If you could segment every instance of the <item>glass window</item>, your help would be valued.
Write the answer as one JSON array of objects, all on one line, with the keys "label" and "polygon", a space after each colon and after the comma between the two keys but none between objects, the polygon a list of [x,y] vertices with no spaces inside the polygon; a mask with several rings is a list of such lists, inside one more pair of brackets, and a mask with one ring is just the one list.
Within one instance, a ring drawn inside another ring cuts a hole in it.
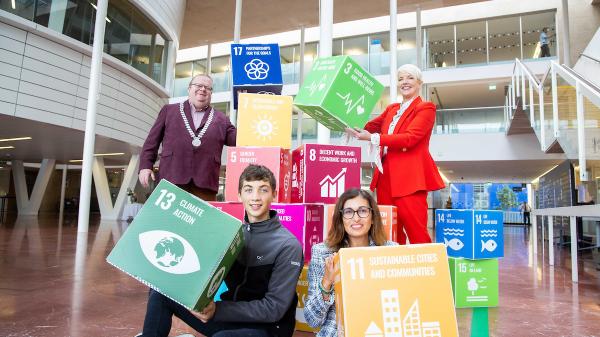
[{"label": "glass window", "polygon": [[486,48],[486,28],[485,21],[481,21],[479,22],[473,22],[458,24],[456,25],[457,37],[457,58],[458,66],[487,63]]},{"label": "glass window", "polygon": [[374,75],[389,74],[389,32],[384,33],[372,34],[369,39],[370,40],[369,51],[369,72]]},{"label": "glass window", "polygon": [[205,59],[200,59],[202,60],[197,60],[193,61],[192,77],[193,76],[194,76],[202,74],[207,74],[207,60]]},{"label": "glass window", "polygon": [[332,56],[334,56],[343,55],[344,44],[342,39],[334,39],[332,45]]},{"label": "glass window", "polygon": [[35,7],[35,2],[28,0],[0,0],[0,10],[2,10],[19,16],[31,21],[33,20]]},{"label": "glass window", "polygon": [[183,62],[185,63],[180,63],[176,64],[175,69],[175,78],[191,78],[192,76],[192,62]]},{"label": "glass window", "polygon": [[282,78],[284,84],[297,83],[297,74],[298,56],[296,56],[296,49],[300,49],[298,45],[293,46],[280,47],[280,56],[282,71]]},{"label": "glass window", "polygon": [[521,58],[520,51],[519,18],[520,17],[508,17],[510,18],[505,18],[490,20],[488,21],[489,45],[489,58],[490,62],[505,61],[512,61],[516,58]]},{"label": "glass window", "polygon": [[369,40],[368,36],[361,36],[357,37],[343,38],[343,55],[349,55],[362,67],[367,70],[369,69],[368,60],[368,40]]},{"label": "glass window", "polygon": [[304,60],[304,77],[311,70],[313,61],[318,57],[318,42],[312,42],[310,43],[306,43],[305,45]]},{"label": "glass window", "polygon": [[230,88],[230,81],[229,77],[230,69],[230,55],[215,57],[211,59],[211,76],[213,79],[213,92],[217,92],[228,91]]},{"label": "glass window", "polygon": [[93,37],[95,14],[95,8],[87,1],[77,0],[73,0],[68,7],[65,16],[65,20],[63,28],[63,34],[89,45],[93,44]]},{"label": "glass window", "polygon": [[133,9],[129,3],[120,1],[116,1],[108,8],[107,15],[108,19],[106,23],[104,52],[105,52],[125,63],[131,63],[130,54],[132,33],[131,30],[132,23],[131,21]]},{"label": "glass window", "polygon": [[426,28],[427,44],[427,68],[447,67],[454,66],[455,62],[454,55],[454,25],[443,26]]},{"label": "glass window", "polygon": [[555,12],[547,12],[543,13],[522,16],[523,52],[523,58],[525,59],[538,58],[542,56],[542,50],[540,42],[543,38],[542,35],[542,31],[545,27],[548,31],[545,33],[548,43],[548,51],[551,56],[556,56],[556,37]]},{"label": "glass window", "polygon": [[397,62],[398,66],[409,63],[417,65],[416,44],[416,30],[411,29],[407,30],[398,31]]}]

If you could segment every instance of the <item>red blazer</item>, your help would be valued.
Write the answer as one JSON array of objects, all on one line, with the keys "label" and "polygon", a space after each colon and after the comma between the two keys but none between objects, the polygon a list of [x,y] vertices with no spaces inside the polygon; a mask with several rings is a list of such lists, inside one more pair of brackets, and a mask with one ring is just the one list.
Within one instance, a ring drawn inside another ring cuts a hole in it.
[{"label": "red blazer", "polygon": [[[230,122],[227,116],[221,112],[215,110],[214,116],[211,124],[201,139],[202,144],[195,149],[191,143],[192,139],[187,130],[179,111],[179,103],[163,106],[143,146],[140,158],[140,169],[152,169],[157,157],[159,147],[162,142],[162,151],[160,155],[159,178],[164,179],[178,185],[183,185],[193,181],[196,186],[217,192],[218,188],[221,163],[221,155],[224,145],[235,146],[236,138],[236,129]],[[189,101],[184,101],[184,112],[192,128],[194,127],[190,109]],[[204,126],[209,114],[205,113],[200,125],[196,132]]]},{"label": "red blazer", "polygon": [[[392,197],[399,197],[405,196],[421,190],[431,191],[443,188],[445,185],[429,152],[429,143],[436,116],[436,106],[430,102],[422,101],[420,97],[416,97],[400,118],[395,127],[393,134],[387,134],[390,125],[401,104],[390,104],[382,114],[365,125],[365,129],[372,133],[380,133],[381,156],[384,145],[388,147],[386,158],[390,166],[394,168],[393,175],[388,172],[383,173],[390,174]],[[379,170],[375,169],[370,189],[375,190],[380,174]]]}]

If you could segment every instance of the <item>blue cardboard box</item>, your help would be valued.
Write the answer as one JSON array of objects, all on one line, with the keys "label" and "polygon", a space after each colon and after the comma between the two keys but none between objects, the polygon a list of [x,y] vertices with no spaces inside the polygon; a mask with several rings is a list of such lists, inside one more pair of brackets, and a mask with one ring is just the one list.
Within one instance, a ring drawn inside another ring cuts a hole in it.
[{"label": "blue cardboard box", "polygon": [[278,44],[231,44],[231,59],[233,84],[232,88],[234,96],[234,109],[237,109],[238,96],[238,92],[243,92],[259,94],[267,94],[280,95],[283,85],[281,63]]},{"label": "blue cardboard box", "polygon": [[444,243],[446,245],[448,256],[455,257],[461,257],[471,259],[483,259],[503,257],[504,252],[503,235],[503,215],[502,211],[485,210],[444,210],[436,210],[436,242]]}]

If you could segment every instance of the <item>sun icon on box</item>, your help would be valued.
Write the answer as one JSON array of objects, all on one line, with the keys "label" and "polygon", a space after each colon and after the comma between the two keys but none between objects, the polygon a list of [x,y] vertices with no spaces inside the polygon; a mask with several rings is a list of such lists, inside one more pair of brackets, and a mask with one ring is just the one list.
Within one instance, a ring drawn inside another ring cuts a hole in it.
[{"label": "sun icon on box", "polygon": [[257,139],[264,141],[271,140],[273,136],[277,135],[278,125],[277,127],[277,122],[273,120],[271,116],[263,114],[263,115],[258,116],[258,118],[252,122],[252,128]]}]

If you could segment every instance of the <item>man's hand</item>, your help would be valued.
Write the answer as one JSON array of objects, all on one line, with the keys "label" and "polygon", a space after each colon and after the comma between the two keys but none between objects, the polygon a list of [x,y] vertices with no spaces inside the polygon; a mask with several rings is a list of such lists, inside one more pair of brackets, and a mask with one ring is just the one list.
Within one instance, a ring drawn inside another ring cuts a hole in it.
[{"label": "man's hand", "polygon": [[193,314],[204,323],[206,323],[213,318],[214,314],[215,314],[216,306],[214,301],[212,301],[200,312],[194,312],[192,311]]},{"label": "man's hand", "polygon": [[152,170],[150,169],[141,169],[139,173],[139,180],[141,184],[143,187],[147,188],[149,187],[150,177],[154,182],[155,180],[155,176]]}]

